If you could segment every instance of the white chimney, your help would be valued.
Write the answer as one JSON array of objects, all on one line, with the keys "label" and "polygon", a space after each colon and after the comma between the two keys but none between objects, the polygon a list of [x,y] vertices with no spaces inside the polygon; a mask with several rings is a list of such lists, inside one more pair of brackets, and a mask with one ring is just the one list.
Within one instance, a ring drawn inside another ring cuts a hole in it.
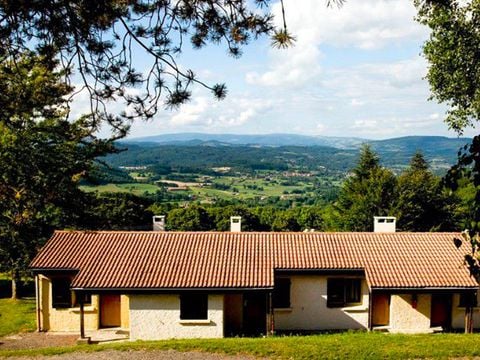
[{"label": "white chimney", "polygon": [[233,232],[241,232],[241,217],[239,216],[231,216],[230,219],[230,226],[231,224],[230,231]]},{"label": "white chimney", "polygon": [[396,217],[390,217],[387,216],[383,217],[374,217],[374,232],[377,233],[395,233],[396,231]]},{"label": "white chimney", "polygon": [[156,215],[158,216],[153,216],[153,231],[165,231],[165,215]]}]

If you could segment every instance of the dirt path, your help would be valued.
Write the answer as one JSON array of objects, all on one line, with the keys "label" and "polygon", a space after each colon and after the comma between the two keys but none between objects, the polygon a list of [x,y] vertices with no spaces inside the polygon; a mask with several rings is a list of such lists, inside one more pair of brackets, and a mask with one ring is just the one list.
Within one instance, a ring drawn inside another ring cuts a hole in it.
[{"label": "dirt path", "polygon": [[152,359],[171,360],[254,360],[254,357],[242,356],[231,356],[216,354],[197,352],[179,352],[171,350],[165,351],[144,351],[140,350],[134,351],[125,351],[107,350],[98,352],[86,353],[79,352],[60,355],[33,357],[9,357],[8,360],[26,360],[30,359],[41,360],[112,360],[148,360]]},{"label": "dirt path", "polygon": [[74,346],[79,335],[65,335],[46,333],[31,332],[29,333],[22,333],[0,338],[0,350],[9,350],[30,349],[50,347],[69,346]]}]

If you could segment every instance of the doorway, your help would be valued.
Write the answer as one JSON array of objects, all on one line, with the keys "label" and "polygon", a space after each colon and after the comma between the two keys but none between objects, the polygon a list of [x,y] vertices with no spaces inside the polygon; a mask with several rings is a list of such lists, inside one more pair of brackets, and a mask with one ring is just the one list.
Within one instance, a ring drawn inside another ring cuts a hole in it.
[{"label": "doorway", "polygon": [[390,315],[390,294],[372,294],[372,326],[385,326],[389,325]]},{"label": "doorway", "polygon": [[104,328],[113,327],[121,327],[121,304],[120,295],[112,294],[105,294],[100,296],[100,327]]},{"label": "doorway", "polygon": [[452,294],[433,294],[431,301],[431,327],[441,327],[445,330],[451,328],[452,298]]},{"label": "doorway", "polygon": [[243,328],[245,335],[250,336],[259,336],[266,333],[266,328],[267,302],[267,298],[265,293],[245,293],[243,297]]}]

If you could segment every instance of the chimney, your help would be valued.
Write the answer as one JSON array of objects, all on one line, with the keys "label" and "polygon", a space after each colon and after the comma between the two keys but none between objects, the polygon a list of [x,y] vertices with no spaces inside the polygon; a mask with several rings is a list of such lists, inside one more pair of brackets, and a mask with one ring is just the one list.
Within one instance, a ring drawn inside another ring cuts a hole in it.
[{"label": "chimney", "polygon": [[230,226],[231,224],[230,231],[233,232],[241,232],[241,217],[239,216],[231,216],[230,219]]},{"label": "chimney", "polygon": [[156,215],[158,216],[153,216],[153,231],[165,231],[165,215]]},{"label": "chimney", "polygon": [[391,217],[386,216],[382,217],[374,217],[374,232],[377,233],[395,233],[396,231],[396,217]]}]

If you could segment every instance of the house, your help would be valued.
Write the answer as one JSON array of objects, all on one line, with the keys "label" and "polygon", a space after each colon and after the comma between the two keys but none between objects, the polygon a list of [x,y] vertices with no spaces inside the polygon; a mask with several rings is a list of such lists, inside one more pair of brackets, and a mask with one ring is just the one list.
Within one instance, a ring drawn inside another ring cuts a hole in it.
[{"label": "house", "polygon": [[[463,253],[454,247],[453,238],[461,235],[456,233],[322,233],[200,232],[56,231],[32,262],[31,267],[35,275],[37,288],[37,318],[39,331],[75,331],[84,336],[86,330],[94,330],[105,327],[117,327],[129,332],[130,339],[199,338],[216,338],[235,335],[254,335],[278,332],[316,331],[330,329],[363,329],[413,333],[455,328],[463,329],[475,299],[478,285],[463,264]],[[480,317],[475,311],[476,324]]]}]

